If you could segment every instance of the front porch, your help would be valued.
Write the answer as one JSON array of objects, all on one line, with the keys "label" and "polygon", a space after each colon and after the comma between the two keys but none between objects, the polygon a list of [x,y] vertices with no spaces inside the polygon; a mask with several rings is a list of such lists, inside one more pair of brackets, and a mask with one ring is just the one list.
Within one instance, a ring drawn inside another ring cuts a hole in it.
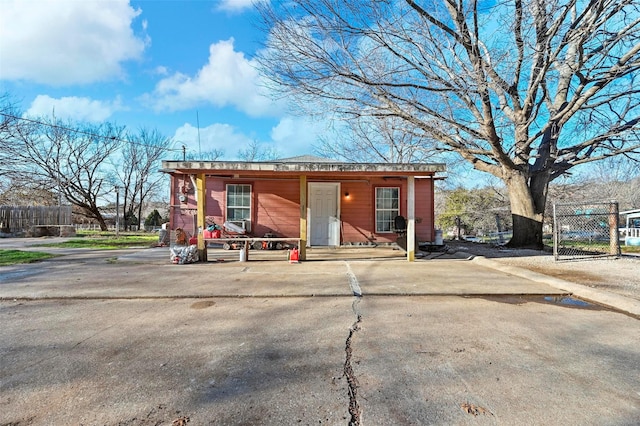
[{"label": "front porch", "polygon": [[[204,237],[203,231],[213,224],[234,224],[247,232],[228,237],[243,244],[257,243],[261,240],[296,241],[300,260],[308,260],[307,251],[316,246],[337,247],[348,244],[376,246],[396,242],[397,235],[393,223],[396,216],[406,217],[406,260],[414,261],[418,242],[431,242],[435,240],[434,219],[434,174],[446,170],[443,164],[365,164],[345,163],[326,160],[309,161],[294,159],[267,162],[163,162],[163,170],[172,176],[171,197],[171,230],[192,224],[192,235],[197,235],[201,259],[207,259],[209,246],[214,241]],[[245,256],[250,256],[247,248]]]},{"label": "front porch", "polygon": [[[375,247],[356,246],[352,247],[308,247],[306,250],[306,257],[305,261],[317,262],[343,260],[402,260],[406,258],[406,253],[402,250],[393,246],[381,246]],[[227,250],[223,248],[221,244],[209,243],[207,249],[207,262],[238,262],[240,259],[240,253],[241,249],[233,250]],[[289,251],[285,249],[277,250],[261,250],[249,249],[248,260],[251,262],[281,261],[287,263]]]}]

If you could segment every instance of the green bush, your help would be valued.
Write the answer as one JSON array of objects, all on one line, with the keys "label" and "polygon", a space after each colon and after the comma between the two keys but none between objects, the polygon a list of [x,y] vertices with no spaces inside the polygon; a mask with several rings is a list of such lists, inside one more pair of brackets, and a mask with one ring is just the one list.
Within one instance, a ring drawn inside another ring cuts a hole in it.
[{"label": "green bush", "polygon": [[145,220],[144,225],[147,226],[161,226],[163,222],[163,219],[159,212],[155,209],[154,209],[152,213],[149,214]]}]

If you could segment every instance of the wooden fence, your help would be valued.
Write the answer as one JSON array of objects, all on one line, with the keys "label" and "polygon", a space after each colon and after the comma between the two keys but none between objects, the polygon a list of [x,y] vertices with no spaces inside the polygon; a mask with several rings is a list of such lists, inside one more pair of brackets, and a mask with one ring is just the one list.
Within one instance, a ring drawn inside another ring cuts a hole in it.
[{"label": "wooden fence", "polygon": [[30,229],[34,226],[47,226],[72,225],[72,206],[29,206],[25,207],[19,206],[0,206],[0,232],[5,233],[13,233],[26,231]]}]

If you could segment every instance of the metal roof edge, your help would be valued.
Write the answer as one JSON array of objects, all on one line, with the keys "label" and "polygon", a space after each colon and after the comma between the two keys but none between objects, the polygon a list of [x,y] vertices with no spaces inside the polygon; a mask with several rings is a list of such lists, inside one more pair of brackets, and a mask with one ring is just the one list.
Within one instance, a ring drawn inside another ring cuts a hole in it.
[{"label": "metal roof edge", "polygon": [[273,161],[257,162],[235,161],[162,161],[162,170],[169,172],[169,170],[177,171],[181,169],[185,170],[220,171],[224,170],[231,171],[252,171],[297,172],[428,172],[433,173],[446,171],[446,165],[442,163],[356,163],[334,162],[289,162]]}]

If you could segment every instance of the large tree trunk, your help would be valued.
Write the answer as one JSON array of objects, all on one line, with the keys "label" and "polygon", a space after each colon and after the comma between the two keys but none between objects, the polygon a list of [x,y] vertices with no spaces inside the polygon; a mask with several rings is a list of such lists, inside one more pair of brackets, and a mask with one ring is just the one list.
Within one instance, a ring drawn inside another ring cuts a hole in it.
[{"label": "large tree trunk", "polygon": [[81,207],[85,210],[85,216],[89,218],[95,219],[98,223],[100,227],[101,231],[107,231],[108,227],[102,215],[97,206],[85,206]]},{"label": "large tree trunk", "polygon": [[520,214],[512,213],[513,229],[513,237],[507,244],[508,247],[517,248],[529,248],[539,250],[543,249],[542,232],[543,222]]},{"label": "large tree trunk", "polygon": [[513,237],[506,246],[517,248],[530,248],[539,250],[543,248],[543,230],[544,208],[548,185],[548,179],[543,176],[539,176],[530,182],[523,174],[514,171],[510,171],[509,177],[505,180],[509,194],[513,224]]},{"label": "large tree trunk", "polygon": [[102,217],[101,216],[98,220],[101,231],[105,232],[109,230],[108,229],[107,225]]}]

